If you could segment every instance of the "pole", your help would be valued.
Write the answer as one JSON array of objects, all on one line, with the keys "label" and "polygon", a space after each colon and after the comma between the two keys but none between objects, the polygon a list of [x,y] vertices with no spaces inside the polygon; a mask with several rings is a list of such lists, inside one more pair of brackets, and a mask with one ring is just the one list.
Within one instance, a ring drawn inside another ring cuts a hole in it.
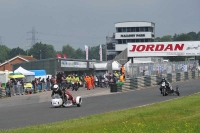
[{"label": "pole", "polygon": [[105,44],[105,61],[107,61],[107,44]]},{"label": "pole", "polygon": [[41,49],[40,51],[40,61],[41,59]]}]

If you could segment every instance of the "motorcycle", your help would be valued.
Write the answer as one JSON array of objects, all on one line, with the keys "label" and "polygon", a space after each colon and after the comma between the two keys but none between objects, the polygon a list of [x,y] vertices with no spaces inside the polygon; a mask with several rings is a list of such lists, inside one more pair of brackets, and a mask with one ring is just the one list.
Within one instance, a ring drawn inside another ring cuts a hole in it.
[{"label": "motorcycle", "polygon": [[[167,86],[165,82],[162,82],[162,84],[161,84],[161,93],[163,96],[167,96],[168,94],[172,94],[173,95],[175,94],[179,96],[180,95],[179,86],[177,85],[175,90],[172,89],[172,87],[170,83],[168,83]],[[167,87],[168,86],[168,87]]]},{"label": "motorcycle", "polygon": [[103,88],[106,87],[105,83],[105,79],[101,79],[100,86],[101,87]]},{"label": "motorcycle", "polygon": [[78,96],[72,100],[68,100],[64,102],[62,98],[61,98],[59,94],[56,94],[52,96],[51,105],[56,108],[59,107],[67,107],[75,105],[78,107],[80,107],[82,103],[82,99],[81,96]]},{"label": "motorcycle", "polygon": [[71,82],[72,86],[72,92],[73,90],[77,91],[78,89],[78,83]]}]

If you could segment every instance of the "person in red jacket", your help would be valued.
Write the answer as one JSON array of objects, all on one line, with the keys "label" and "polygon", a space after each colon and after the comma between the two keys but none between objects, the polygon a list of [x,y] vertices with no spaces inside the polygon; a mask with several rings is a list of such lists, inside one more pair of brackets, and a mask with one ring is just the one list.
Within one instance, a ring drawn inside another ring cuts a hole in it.
[{"label": "person in red jacket", "polygon": [[73,102],[74,102],[74,100],[72,94],[67,90],[65,90],[65,94],[67,95],[67,100],[69,100]]}]

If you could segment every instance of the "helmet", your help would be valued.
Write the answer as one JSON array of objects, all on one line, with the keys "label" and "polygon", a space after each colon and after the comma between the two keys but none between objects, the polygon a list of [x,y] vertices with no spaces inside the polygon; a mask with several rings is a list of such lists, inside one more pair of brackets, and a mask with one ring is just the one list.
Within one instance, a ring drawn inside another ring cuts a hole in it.
[{"label": "helmet", "polygon": [[165,80],[164,76],[162,79],[163,80]]},{"label": "helmet", "polygon": [[53,87],[53,89],[57,91],[59,87],[56,83]]}]

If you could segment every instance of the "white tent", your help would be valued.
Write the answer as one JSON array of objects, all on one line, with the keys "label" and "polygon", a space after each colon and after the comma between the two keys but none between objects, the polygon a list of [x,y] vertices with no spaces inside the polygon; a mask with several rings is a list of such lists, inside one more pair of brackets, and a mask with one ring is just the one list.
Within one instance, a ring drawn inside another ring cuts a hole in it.
[{"label": "white tent", "polygon": [[20,66],[19,68],[14,71],[14,73],[21,73],[26,76],[27,75],[35,75],[35,73],[27,70],[23,68]]},{"label": "white tent", "polygon": [[113,61],[112,66],[112,70],[120,70],[121,64],[120,65],[117,61]]}]

